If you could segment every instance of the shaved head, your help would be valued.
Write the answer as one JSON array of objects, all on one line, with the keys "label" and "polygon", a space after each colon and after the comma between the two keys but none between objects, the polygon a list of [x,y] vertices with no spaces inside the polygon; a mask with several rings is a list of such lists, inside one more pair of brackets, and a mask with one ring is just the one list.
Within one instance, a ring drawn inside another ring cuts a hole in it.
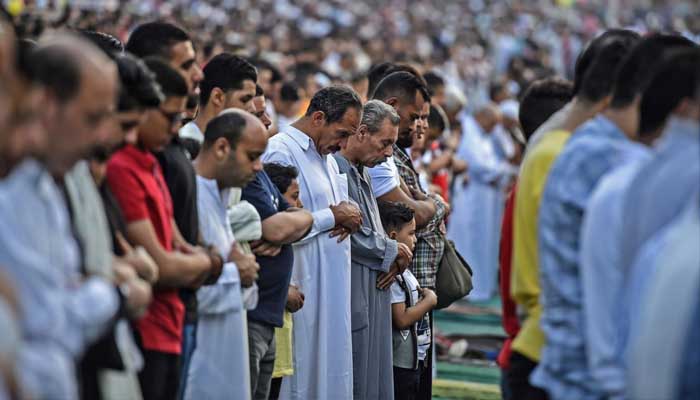
[{"label": "shaved head", "polygon": [[216,179],[220,188],[237,187],[243,187],[254,178],[256,173],[262,171],[262,164],[260,159],[266,148],[268,138],[266,129],[262,122],[253,114],[239,109],[226,109],[208,123],[204,134],[205,138],[203,147],[196,161],[196,168],[201,175],[208,176]]},{"label": "shaved head", "polygon": [[255,130],[261,128],[266,131],[264,124],[255,115],[243,110],[236,108],[230,108],[222,111],[219,116],[230,114],[235,114],[241,117],[245,122],[245,127],[250,127]]},{"label": "shaved head", "polygon": [[484,130],[487,134],[488,133],[492,132],[495,127],[501,122],[501,112],[498,106],[494,103],[489,103],[482,106],[475,112],[474,117],[475,119]]},{"label": "shaved head", "polygon": [[37,82],[46,93],[46,99],[41,115],[43,126],[48,135],[48,145],[45,155],[45,162],[54,175],[62,175],[70,169],[76,161],[87,156],[97,144],[102,143],[109,139],[115,120],[114,116],[118,91],[118,77],[116,65],[99,49],[88,41],[76,35],[68,33],[58,33],[43,37],[31,57],[32,72]]}]

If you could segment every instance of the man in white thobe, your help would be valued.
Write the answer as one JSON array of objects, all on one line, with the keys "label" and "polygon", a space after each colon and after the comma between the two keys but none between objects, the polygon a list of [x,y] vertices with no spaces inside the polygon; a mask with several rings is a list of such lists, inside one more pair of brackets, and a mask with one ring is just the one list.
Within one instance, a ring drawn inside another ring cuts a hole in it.
[{"label": "man in white thobe", "polygon": [[355,134],[359,125],[362,105],[356,93],[347,87],[333,86],[321,90],[314,96],[305,115],[282,132],[270,139],[268,150],[263,157],[265,162],[273,162],[296,167],[299,171],[298,179],[301,199],[306,209],[312,212],[314,221],[311,232],[293,247],[295,255],[292,281],[305,295],[304,308],[294,314],[294,348],[295,375],[283,381],[280,395],[281,399],[351,399],[353,394],[350,285],[350,242],[343,239],[358,230],[362,222],[360,208],[347,202],[348,196],[347,180],[339,171],[334,158],[327,156],[345,147],[348,137]]},{"label": "man in white thobe", "polygon": [[498,265],[498,248],[500,237],[500,224],[504,203],[505,189],[517,172],[516,168],[498,157],[494,148],[494,143],[490,135],[499,122],[499,111],[494,105],[487,105],[472,116],[467,116],[463,121],[463,134],[457,155],[461,159],[467,161],[470,166],[468,183],[464,183],[461,176],[455,182],[452,213],[448,230],[448,237],[454,241],[457,249],[471,265],[474,271],[473,283],[474,289],[468,297],[474,301],[483,301],[490,299],[496,289]]},{"label": "man in white thobe", "polygon": [[253,255],[244,255],[237,251],[235,241],[227,215],[227,210],[230,203],[231,188],[245,186],[262,168],[260,158],[267,144],[267,135],[261,122],[252,114],[239,110],[233,110],[213,119],[208,125],[204,135],[204,142],[196,162],[199,222],[201,234],[206,242],[216,246],[225,262],[222,274],[214,285],[204,286],[197,291],[198,306],[197,345],[188,370],[185,399],[251,399],[247,330],[245,309],[254,308],[258,295],[244,295],[245,287],[251,287],[257,277],[258,266]]}]

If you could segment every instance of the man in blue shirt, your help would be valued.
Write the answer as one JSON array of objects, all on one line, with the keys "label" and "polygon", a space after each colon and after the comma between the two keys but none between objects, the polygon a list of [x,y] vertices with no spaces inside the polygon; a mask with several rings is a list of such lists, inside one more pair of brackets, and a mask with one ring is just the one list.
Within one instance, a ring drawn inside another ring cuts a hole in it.
[{"label": "man in blue shirt", "polygon": [[640,300],[642,310],[634,326],[635,334],[631,341],[628,360],[629,368],[627,398],[634,399],[696,399],[700,394],[700,385],[697,378],[700,373],[700,353],[698,346],[700,335],[700,305],[697,294],[700,289],[700,248],[697,244],[700,239],[700,192],[696,192],[679,216],[666,228],[659,232],[643,246],[638,260],[654,265],[653,281]]},{"label": "man in blue shirt", "polygon": [[[648,147],[659,135],[654,129],[643,124],[630,137],[631,141],[622,141],[614,163],[615,169],[604,177],[591,195],[585,211],[583,226],[581,230],[580,261],[581,288],[583,296],[582,309],[587,362],[591,375],[607,396],[621,396],[624,390],[624,370],[619,353],[619,326],[626,318],[618,313],[620,302],[620,294],[625,284],[625,268],[620,263],[622,233],[625,223],[622,216],[627,205],[623,202],[625,191],[633,175],[652,155]],[[640,104],[642,95],[639,91],[647,85],[635,81],[634,75],[649,75],[649,63],[662,58],[659,53],[676,48],[693,46],[692,42],[679,36],[665,35],[654,35],[643,40],[633,51],[620,70],[616,93],[617,100],[606,114],[614,114],[623,98],[632,99],[635,104]],[[638,125],[639,116],[655,112],[637,105],[633,111],[638,115],[631,121]],[[670,101],[674,96],[665,96],[656,89],[644,91],[644,98],[661,96]]]},{"label": "man in blue shirt", "polygon": [[596,62],[608,68],[593,68],[601,74],[597,79],[598,84],[588,89],[613,98],[611,107],[577,129],[553,165],[546,182],[540,207],[538,224],[540,271],[543,310],[541,322],[546,341],[540,363],[530,379],[532,383],[547,390],[552,399],[580,399],[597,398],[601,396],[599,385],[591,377],[587,366],[584,327],[582,320],[582,296],[579,260],[579,242],[580,228],[587,200],[600,177],[614,165],[619,151],[637,131],[639,89],[648,80],[645,67],[615,77],[610,71],[633,69],[629,64],[659,56],[658,52],[652,56],[638,47],[627,61],[623,62],[626,56],[638,42],[637,38],[621,39],[602,50]]},{"label": "man in blue shirt", "polygon": [[[626,356],[629,342],[637,335],[633,324],[644,314],[648,289],[656,279],[659,264],[652,261],[660,254],[664,245],[663,232],[668,230],[668,225],[679,216],[687,203],[700,188],[700,105],[697,101],[700,73],[696,66],[700,63],[700,53],[696,48],[673,54],[659,70],[648,92],[655,89],[656,97],[645,96],[641,106],[648,111],[646,118],[651,126],[666,126],[661,140],[652,158],[641,167],[632,178],[623,198],[628,203],[634,199],[624,210],[623,218],[626,222],[620,236],[622,265],[626,281],[619,312],[620,318],[619,351],[622,357]],[[668,80],[667,76],[674,76],[673,82]],[[643,220],[631,220],[627,218],[640,218]],[[696,244],[700,239],[694,237]]]},{"label": "man in blue shirt", "polygon": [[[83,277],[78,246],[73,233],[65,197],[56,182],[108,132],[105,128],[114,107],[117,79],[115,65],[96,49],[72,37],[58,35],[40,46],[30,57],[35,63],[34,77],[44,93],[43,112],[39,115],[41,128],[46,134],[48,148],[42,164],[34,160],[25,160],[10,170],[11,174],[0,181],[0,218],[3,222],[0,232],[0,268],[13,283],[20,305],[19,315],[23,345],[19,351],[17,369],[22,389],[28,396],[36,398],[78,398],[75,365],[88,345],[97,340],[109,325],[119,309],[120,299],[111,280],[98,276]],[[37,129],[36,125],[24,128]]]},{"label": "man in blue shirt", "polygon": [[[699,55],[697,49],[674,53],[674,63],[669,60],[658,73],[652,85],[657,87],[658,96],[643,98],[643,106],[650,111],[642,115],[642,121],[663,132],[654,152],[653,159],[642,167],[635,175],[625,196],[626,209],[624,213],[625,227],[622,233],[622,265],[630,266],[642,245],[662,227],[678,216],[685,203],[700,185],[700,111],[698,104],[700,100],[698,89],[699,79],[697,65]],[[667,78],[673,76],[672,80]]]}]

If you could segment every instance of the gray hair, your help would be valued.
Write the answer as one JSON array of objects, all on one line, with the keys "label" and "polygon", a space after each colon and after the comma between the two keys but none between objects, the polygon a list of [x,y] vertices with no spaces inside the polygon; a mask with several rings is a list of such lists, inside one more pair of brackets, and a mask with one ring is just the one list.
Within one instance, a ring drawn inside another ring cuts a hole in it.
[{"label": "gray hair", "polygon": [[379,100],[370,100],[364,105],[363,110],[361,124],[366,125],[369,132],[374,134],[380,130],[384,120],[388,119],[393,126],[398,126],[401,119],[393,107]]}]

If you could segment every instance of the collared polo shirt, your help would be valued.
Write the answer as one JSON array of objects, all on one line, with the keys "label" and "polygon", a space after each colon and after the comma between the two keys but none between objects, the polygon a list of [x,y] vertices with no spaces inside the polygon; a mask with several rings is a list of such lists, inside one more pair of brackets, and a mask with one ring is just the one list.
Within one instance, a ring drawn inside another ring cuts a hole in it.
[{"label": "collared polo shirt", "polygon": [[[172,242],[173,238],[172,225],[173,211],[171,198],[160,167],[155,157],[149,152],[141,150],[132,145],[127,145],[116,153],[109,162],[107,168],[107,182],[118,202],[128,223],[146,219],[152,223],[159,242],[166,251],[172,251]],[[181,350],[181,342],[184,314],[184,308],[176,289],[155,289],[153,300],[145,316],[136,323],[144,348],[148,350],[178,354]]]}]

